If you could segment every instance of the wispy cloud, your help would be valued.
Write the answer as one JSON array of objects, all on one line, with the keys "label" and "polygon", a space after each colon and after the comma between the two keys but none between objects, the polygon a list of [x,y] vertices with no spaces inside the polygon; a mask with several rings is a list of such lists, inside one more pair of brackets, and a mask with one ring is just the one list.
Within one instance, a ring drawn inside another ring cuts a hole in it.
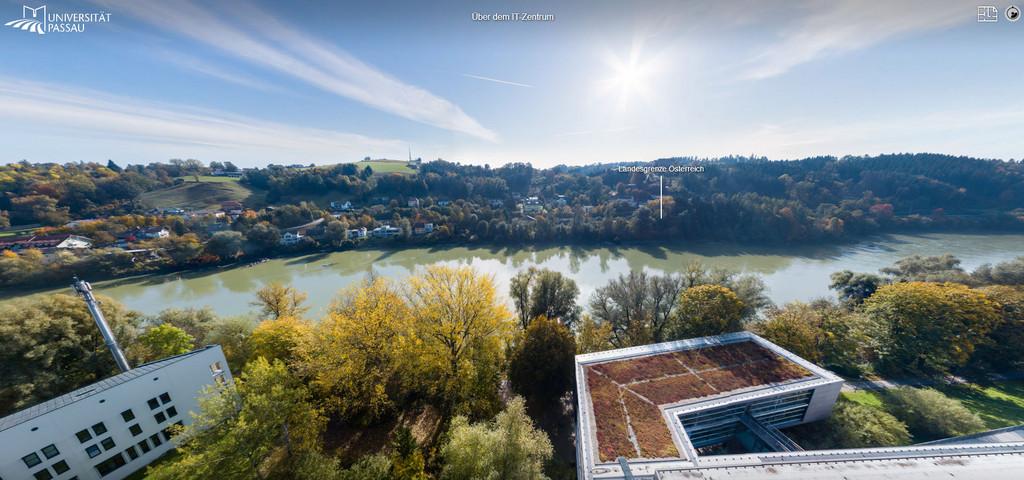
[{"label": "wispy cloud", "polygon": [[108,8],[129,14],[147,23],[206,44],[239,59],[286,74],[323,90],[364,104],[379,110],[422,123],[492,141],[498,138],[496,133],[484,127],[455,104],[424,89],[406,83],[365,63],[344,51],[319,41],[248,4],[232,4],[230,10],[215,16],[210,10],[212,3],[200,7],[186,0],[156,0],[124,2],[109,0],[93,0]]},{"label": "wispy cloud", "polygon": [[634,126],[627,126],[627,127],[593,130],[586,130],[566,132],[554,135],[556,137],[567,137],[582,136],[602,134],[610,134],[628,132],[638,129]]},{"label": "wispy cloud", "polygon": [[533,85],[509,81],[488,77],[471,74],[467,73],[463,73],[462,76],[469,78],[507,85],[529,88],[533,88]]},{"label": "wispy cloud", "polygon": [[[70,128],[89,135],[92,139],[117,139],[165,145],[210,147],[220,149],[266,149],[308,154],[312,156],[335,158],[339,155],[363,155],[369,152],[394,152],[403,150],[406,143],[395,140],[378,139],[356,134],[328,130],[297,127],[204,109],[160,104],[83,89],[72,89],[61,85],[24,81],[0,76],[0,102],[5,106],[0,112],[0,120],[12,120],[20,126],[29,125],[35,132],[44,132],[49,129]],[[276,154],[269,150],[266,155],[272,159]]]},{"label": "wispy cloud", "polygon": [[237,73],[196,57],[172,50],[161,50],[158,54],[162,60],[181,68],[224,81],[246,87],[267,92],[274,91],[282,91],[280,87],[271,84],[255,78]]},{"label": "wispy cloud", "polygon": [[807,3],[794,11],[796,19],[793,26],[781,32],[779,41],[767,45],[747,62],[745,77],[749,79],[760,79],[781,75],[796,66],[832,55],[845,53],[862,49],[901,35],[948,27],[957,23],[973,21],[974,5],[954,0],[916,0],[896,2],[866,2],[858,0],[839,0]]}]

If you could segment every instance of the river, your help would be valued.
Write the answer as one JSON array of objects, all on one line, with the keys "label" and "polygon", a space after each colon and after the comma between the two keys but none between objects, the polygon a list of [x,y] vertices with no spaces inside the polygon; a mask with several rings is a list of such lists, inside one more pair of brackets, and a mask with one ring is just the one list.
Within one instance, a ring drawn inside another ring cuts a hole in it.
[{"label": "river", "polygon": [[696,260],[710,266],[761,275],[769,288],[769,295],[776,304],[834,295],[828,288],[830,274],[839,270],[874,272],[906,256],[952,253],[962,260],[964,269],[971,270],[984,263],[996,263],[1024,255],[1024,235],[943,234],[887,235],[856,243],[839,245],[765,248],[722,244],[605,246],[597,247],[550,247],[531,249],[474,247],[417,248],[397,250],[369,249],[277,259],[250,266],[140,277],[93,283],[97,293],[115,298],[130,308],[148,314],[172,307],[210,307],[223,316],[243,314],[254,310],[250,304],[257,289],[273,281],[288,284],[307,294],[311,317],[318,318],[328,307],[338,290],[364,278],[371,269],[384,276],[401,279],[423,266],[434,264],[467,265],[494,276],[501,294],[507,293],[509,280],[515,273],[531,266],[547,268],[567,274],[576,281],[581,291],[580,302],[584,304],[594,290],[620,274],[639,269],[657,273],[678,272]]}]

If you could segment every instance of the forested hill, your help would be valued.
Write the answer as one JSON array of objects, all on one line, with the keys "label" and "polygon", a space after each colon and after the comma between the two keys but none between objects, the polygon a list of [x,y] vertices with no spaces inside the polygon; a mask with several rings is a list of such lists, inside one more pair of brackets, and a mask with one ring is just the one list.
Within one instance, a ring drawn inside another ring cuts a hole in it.
[{"label": "forested hill", "polygon": [[[431,222],[440,228],[423,240],[522,242],[552,240],[638,240],[664,238],[754,241],[814,241],[896,229],[1021,228],[1024,215],[1024,163],[933,154],[900,154],[865,157],[819,157],[793,161],[732,157],[711,160],[687,158],[661,159],[654,162],[537,169],[523,162],[499,167],[461,165],[441,160],[416,164],[402,173],[375,171],[373,161],[322,166],[273,166],[245,170],[217,162],[206,165],[193,160],[137,165],[70,163],[62,165],[21,162],[0,166],[0,185],[5,193],[0,200],[0,223],[62,225],[71,219],[146,213],[184,184],[214,173],[231,172],[242,202],[259,214],[266,205],[301,205],[304,220],[326,214],[331,201],[351,201],[359,215],[339,219],[352,225],[372,226],[378,223]],[[666,167],[673,165],[701,166],[702,172],[650,174],[619,169],[624,166]],[[289,228],[292,220],[267,213],[264,219],[277,228]],[[664,206],[657,201],[660,175],[664,180]],[[408,202],[419,198],[419,208]]]}]

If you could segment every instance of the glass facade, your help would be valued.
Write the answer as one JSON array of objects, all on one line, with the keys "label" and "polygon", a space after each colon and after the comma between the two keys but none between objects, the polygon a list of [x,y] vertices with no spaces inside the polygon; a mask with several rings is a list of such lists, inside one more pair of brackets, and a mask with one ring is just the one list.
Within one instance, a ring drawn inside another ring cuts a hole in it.
[{"label": "glass facade", "polygon": [[694,448],[699,448],[724,442],[740,431],[745,429],[740,422],[740,417],[746,412],[764,424],[779,428],[799,423],[803,418],[813,394],[813,390],[805,390],[754,401],[729,405],[681,415],[679,418]]}]

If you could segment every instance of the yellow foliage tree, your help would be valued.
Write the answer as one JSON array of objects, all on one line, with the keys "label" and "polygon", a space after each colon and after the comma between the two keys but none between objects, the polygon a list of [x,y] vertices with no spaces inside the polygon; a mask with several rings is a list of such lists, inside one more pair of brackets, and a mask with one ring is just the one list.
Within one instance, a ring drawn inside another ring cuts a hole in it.
[{"label": "yellow foliage tree", "polygon": [[300,292],[291,287],[275,282],[262,288],[256,292],[257,300],[252,305],[260,308],[264,317],[274,319],[285,317],[301,317],[309,308],[302,305],[307,297],[305,293]]},{"label": "yellow foliage tree", "polygon": [[299,345],[303,343],[311,331],[310,322],[292,317],[281,317],[281,318],[265,321],[256,326],[249,341],[252,349],[253,357],[263,357],[271,362],[276,359],[289,363],[293,359]]},{"label": "yellow foliage tree", "polygon": [[299,350],[298,368],[312,379],[312,385],[319,395],[327,399],[329,406],[342,414],[370,422],[389,410],[402,392],[411,353],[416,341],[413,333],[412,316],[402,295],[390,282],[382,278],[377,278],[343,292],[328,316],[317,325],[312,334]]},{"label": "yellow foliage tree", "polygon": [[409,294],[418,342],[417,364],[422,370],[422,379],[428,382],[428,391],[442,398],[444,412],[493,412],[498,408],[497,391],[500,380],[505,348],[512,337],[515,327],[512,315],[504,303],[498,300],[493,279],[467,267],[432,266],[427,268],[423,273],[410,279]]}]

